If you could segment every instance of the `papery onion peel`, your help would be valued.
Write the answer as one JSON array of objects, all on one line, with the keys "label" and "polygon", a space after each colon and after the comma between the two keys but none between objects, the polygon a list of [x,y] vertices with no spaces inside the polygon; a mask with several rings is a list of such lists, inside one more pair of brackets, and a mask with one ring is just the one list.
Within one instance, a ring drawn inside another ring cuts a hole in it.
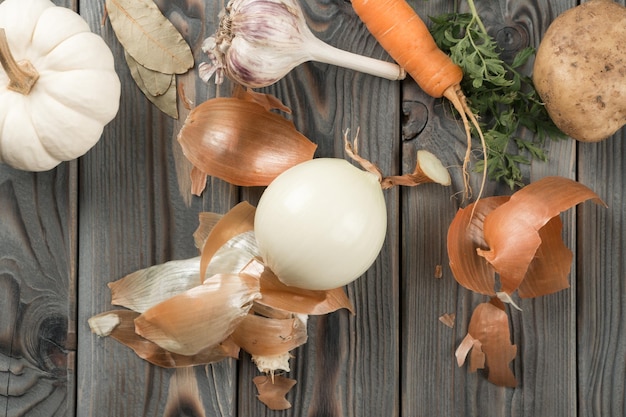
[{"label": "papery onion peel", "polygon": [[259,97],[260,93],[241,92],[238,96],[209,99],[191,110],[178,134],[177,139],[181,145],[185,156],[194,166],[192,173],[192,192],[199,195],[204,188],[207,175],[216,177],[238,186],[265,186],[288,168],[312,158],[317,146],[302,134],[298,132],[292,122],[284,117],[269,110],[269,106],[285,110],[284,106],[275,98]]},{"label": "papery onion peel", "polygon": [[508,317],[504,309],[503,303],[498,298],[494,298],[489,302],[479,304],[473,312],[468,329],[468,333],[455,352],[459,366],[463,365],[468,355],[470,356],[470,371],[474,372],[478,369],[488,368],[488,381],[500,386],[514,387],[518,384],[508,364],[515,358],[518,348],[510,343],[510,337]]},{"label": "papery onion peel", "polygon": [[259,393],[257,398],[266,405],[270,410],[283,410],[291,408],[291,403],[285,399],[286,395],[297,382],[294,380],[280,375],[272,377],[262,375],[254,377],[253,381]]},{"label": "papery onion peel", "polygon": [[[449,228],[447,244],[451,270],[455,278],[462,286],[479,293],[494,296],[497,292],[510,296],[518,287],[520,296],[531,297],[548,294],[566,287],[572,258],[571,251],[562,243],[560,213],[589,199],[600,205],[604,205],[601,199],[589,188],[573,180],[562,177],[545,177],[526,186],[509,197],[503,196],[482,198],[479,202],[458,211]],[[499,275],[500,288],[496,288],[495,272]]]}]

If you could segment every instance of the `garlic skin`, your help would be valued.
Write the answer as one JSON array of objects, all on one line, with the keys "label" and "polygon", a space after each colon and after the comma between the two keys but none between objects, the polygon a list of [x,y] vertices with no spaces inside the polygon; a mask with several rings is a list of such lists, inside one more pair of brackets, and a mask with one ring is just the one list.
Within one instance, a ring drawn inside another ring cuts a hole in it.
[{"label": "garlic skin", "polygon": [[338,49],[327,44],[315,37],[308,27],[302,11],[296,0],[231,0],[220,14],[220,24],[217,33],[204,41],[202,48],[212,63],[200,63],[199,68],[199,75],[206,83],[215,73],[215,83],[220,84],[223,80],[223,75],[249,88],[259,88],[268,86],[278,81],[303,62],[317,61],[340,66],[394,80],[404,79],[405,71],[393,63],[370,58]]}]

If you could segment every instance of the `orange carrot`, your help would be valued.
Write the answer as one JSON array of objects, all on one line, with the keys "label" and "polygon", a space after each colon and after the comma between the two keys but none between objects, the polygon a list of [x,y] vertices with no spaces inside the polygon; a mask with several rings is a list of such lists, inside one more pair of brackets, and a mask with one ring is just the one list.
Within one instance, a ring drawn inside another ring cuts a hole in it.
[{"label": "orange carrot", "polygon": [[[469,164],[471,148],[471,131],[468,118],[477,130],[482,144],[484,157],[486,158],[484,138],[475,116],[468,106],[460,85],[463,75],[462,69],[452,61],[450,57],[438,48],[425,23],[405,0],[351,0],[353,8],[373,36],[389,54],[415,81],[423,91],[435,98],[446,97],[461,115],[467,136],[468,146],[463,165],[463,172],[466,192],[469,192],[467,164]],[[482,185],[478,197],[479,198],[485,183],[487,169],[485,160]]]}]

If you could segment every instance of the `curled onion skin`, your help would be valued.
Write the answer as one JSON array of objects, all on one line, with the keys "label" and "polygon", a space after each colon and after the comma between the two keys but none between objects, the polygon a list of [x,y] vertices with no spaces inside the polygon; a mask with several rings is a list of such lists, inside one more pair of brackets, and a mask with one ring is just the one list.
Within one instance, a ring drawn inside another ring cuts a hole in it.
[{"label": "curled onion skin", "polygon": [[317,158],[292,167],[277,177],[264,192],[257,207],[254,224],[255,234],[261,255],[265,263],[284,284],[305,289],[326,290],[340,287],[360,277],[373,263],[379,254],[385,239],[387,223],[386,207],[382,190],[377,177],[356,167],[345,160],[332,158]]}]

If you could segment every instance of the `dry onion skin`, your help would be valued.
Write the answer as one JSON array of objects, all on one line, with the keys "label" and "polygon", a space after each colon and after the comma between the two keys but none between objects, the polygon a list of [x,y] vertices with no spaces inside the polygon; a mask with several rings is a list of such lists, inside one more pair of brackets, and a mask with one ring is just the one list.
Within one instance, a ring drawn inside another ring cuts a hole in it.
[{"label": "dry onion skin", "polygon": [[305,343],[307,339],[306,320],[302,320],[295,315],[288,318],[279,318],[267,317],[250,312],[236,328],[232,334],[232,337],[236,344],[252,355],[265,356],[272,356],[286,353]]},{"label": "dry onion skin", "polygon": [[449,227],[447,239],[447,247],[450,267],[455,278],[462,286],[480,294],[495,296],[495,272],[492,266],[481,257],[477,255],[476,248],[487,248],[483,233],[483,225],[485,217],[497,207],[509,200],[509,196],[496,196],[494,197],[484,197],[477,202],[459,210],[455,216]]},{"label": "dry onion skin", "polygon": [[111,304],[125,307],[141,313],[172,296],[183,292],[196,286],[201,282],[199,272],[200,256],[188,259],[171,261],[136,271],[118,280],[108,284],[112,297]]},{"label": "dry onion skin", "polygon": [[135,319],[135,329],[138,334],[171,352],[183,355],[194,355],[206,348],[217,345],[227,338],[246,316],[256,298],[260,297],[258,282],[245,276],[220,274],[205,280],[203,284],[168,299],[147,310]]},{"label": "dry onion skin", "polygon": [[294,380],[280,375],[272,377],[261,375],[263,376],[256,376],[253,381],[259,393],[257,398],[267,406],[270,410],[283,410],[291,408],[291,403],[286,399],[286,395],[297,382]]},{"label": "dry onion skin", "polygon": [[[291,407],[284,398],[285,390],[296,382],[275,373],[289,370],[293,350],[307,341],[307,315],[326,314],[343,308],[355,312],[342,287],[326,290],[309,290],[287,286],[280,282],[259,256],[254,233],[254,217],[256,208],[243,201],[225,214],[203,213],[199,215],[199,225],[193,236],[201,255],[187,260],[171,261],[136,271],[109,285],[112,293],[112,304],[123,306],[129,310],[113,310],[93,316],[88,321],[93,333],[102,337],[110,336],[131,349],[141,358],[157,366],[175,368],[208,364],[228,358],[238,358],[240,350],[247,352],[260,371],[269,375],[271,383],[258,398],[270,407]],[[276,398],[274,381],[280,386],[281,398]]]},{"label": "dry onion skin", "polygon": [[443,324],[450,328],[454,328],[455,323],[456,315],[455,313],[445,313],[439,317],[439,321]]},{"label": "dry onion skin", "polygon": [[[155,365],[166,368],[179,368],[212,363],[220,361],[226,358],[238,358],[240,348],[229,338],[215,345],[206,348],[193,355],[182,355],[168,351],[155,343],[136,334],[134,321],[141,313],[129,310],[112,310],[89,318],[89,325],[93,332],[99,336],[109,336],[131,349],[141,358]],[[112,327],[107,328],[106,332],[102,330],[113,323]]]},{"label": "dry onion skin", "polygon": [[[467,335],[456,350],[458,366],[463,365],[468,354],[470,358],[470,371],[488,367],[488,380],[499,386],[515,387],[517,383],[509,367],[516,354],[517,348],[511,344],[508,318],[502,301],[513,302],[511,296],[515,290],[522,298],[543,296],[569,287],[568,279],[573,255],[563,241],[560,213],[585,201],[592,200],[597,204],[604,205],[601,199],[589,188],[573,180],[561,177],[547,177],[529,184],[511,196],[487,197],[458,211],[448,230],[447,245],[451,271],[459,284],[475,292],[493,297],[490,302],[480,304],[473,313]],[[495,275],[499,274],[499,288]]]},{"label": "dry onion skin", "polygon": [[[215,225],[208,234],[204,242],[198,242],[201,246],[201,252],[200,271],[201,281],[207,277],[207,270],[216,253],[233,238],[238,235],[252,231],[254,226],[254,217],[256,209],[255,207],[246,202],[241,202],[226,213]],[[249,248],[248,252],[255,251],[256,253],[256,248],[253,249]],[[251,258],[245,258],[246,264]]]},{"label": "dry onion skin", "polygon": [[205,187],[206,175],[216,177],[238,186],[266,186],[283,171],[299,163],[312,159],[317,146],[302,134],[298,132],[292,122],[270,110],[274,109],[289,110],[276,99],[259,93],[237,90],[234,97],[218,98],[209,99],[191,110],[176,138],[181,145],[185,156],[194,166],[191,176],[193,193],[199,195]]},{"label": "dry onion skin", "polygon": [[211,212],[200,212],[198,216],[198,221],[199,223],[197,229],[193,232],[194,243],[197,249],[201,250],[209,235],[213,229],[219,222],[222,219],[223,215],[217,213]]},{"label": "dry onion skin", "polygon": [[[587,200],[604,205],[601,199],[589,188],[573,180],[562,177],[547,177],[529,184],[509,197],[489,197],[458,211],[449,228],[447,240],[448,253],[453,274],[459,284],[475,292],[492,296],[497,295],[507,298],[527,280],[519,296],[540,296],[562,289],[567,280],[571,264],[571,251],[562,243],[560,220],[553,220],[562,212]],[[499,274],[501,287],[496,289],[495,273]]]},{"label": "dry onion skin", "polygon": [[307,315],[290,314],[286,317],[267,317],[255,311],[245,318],[236,328],[231,336],[234,342],[250,355],[260,372],[274,376],[277,371],[291,371],[289,361],[292,356],[290,352],[307,341]]},{"label": "dry onion skin", "polygon": [[511,344],[508,317],[504,309],[503,303],[495,297],[490,302],[479,304],[474,311],[470,320],[467,334],[455,352],[459,366],[463,365],[469,354],[470,360],[470,371],[474,373],[477,369],[488,368],[488,381],[500,386],[514,387],[518,384],[508,364],[516,357],[517,347]]},{"label": "dry onion skin", "polygon": [[261,298],[257,302],[267,306],[297,313],[315,315],[321,315],[331,313],[340,309],[346,309],[355,315],[353,306],[346,294],[343,287],[326,290],[315,290],[303,289],[298,287],[288,286],[281,282],[275,274],[268,268],[264,267],[260,275],[260,284]]}]

